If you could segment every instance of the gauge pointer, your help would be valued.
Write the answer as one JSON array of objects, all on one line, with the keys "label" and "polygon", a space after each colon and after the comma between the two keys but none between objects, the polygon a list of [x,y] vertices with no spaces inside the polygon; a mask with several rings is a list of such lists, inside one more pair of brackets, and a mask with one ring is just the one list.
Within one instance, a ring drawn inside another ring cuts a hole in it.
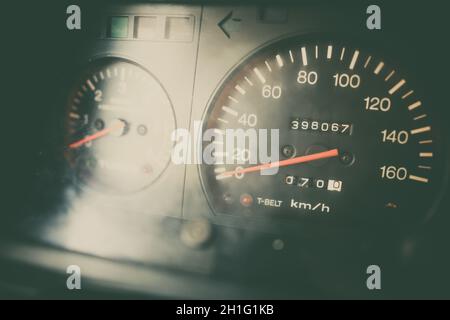
[{"label": "gauge pointer", "polygon": [[317,153],[301,156],[281,161],[254,166],[238,170],[227,171],[221,174],[222,177],[231,176],[235,174],[240,174],[254,172],[268,169],[276,167],[281,167],[293,165],[303,163],[310,162],[322,159],[337,157],[339,154],[338,148],[330,150],[323,152]]},{"label": "gauge pointer", "polygon": [[117,130],[122,129],[126,126],[125,125],[124,121],[118,120],[115,123],[109,127],[97,132],[97,133],[87,136],[84,138],[69,145],[69,149],[74,149],[78,148],[91,141],[98,139],[107,135]]}]

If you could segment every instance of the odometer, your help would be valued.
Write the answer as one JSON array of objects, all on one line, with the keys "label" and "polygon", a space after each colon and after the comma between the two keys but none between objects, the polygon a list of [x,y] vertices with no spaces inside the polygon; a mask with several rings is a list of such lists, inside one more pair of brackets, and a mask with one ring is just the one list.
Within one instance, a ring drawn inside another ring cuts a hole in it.
[{"label": "odometer", "polygon": [[[406,215],[412,222],[424,219],[436,199],[443,182],[445,155],[438,127],[433,118],[433,106],[415,88],[414,81],[406,76],[400,67],[367,50],[334,41],[304,41],[300,38],[292,38],[271,44],[251,55],[232,70],[217,90],[205,115],[204,130],[213,129],[224,134],[230,129],[279,129],[278,162],[250,164],[251,149],[222,149],[225,155],[233,155],[240,163],[219,162],[201,165],[200,170],[203,186],[215,214],[241,215],[260,217],[297,217],[301,219],[327,219],[344,223],[351,221],[402,221]],[[270,167],[277,167],[277,174],[260,174]]]}]

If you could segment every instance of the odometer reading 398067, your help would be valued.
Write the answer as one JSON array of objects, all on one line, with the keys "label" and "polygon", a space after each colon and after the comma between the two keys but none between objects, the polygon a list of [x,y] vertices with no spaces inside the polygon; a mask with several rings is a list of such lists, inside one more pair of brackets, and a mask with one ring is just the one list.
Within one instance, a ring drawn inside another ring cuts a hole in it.
[{"label": "odometer reading 398067", "polygon": [[[220,131],[227,129],[279,129],[279,169],[276,175],[260,175],[258,165],[204,164],[200,169],[203,185],[211,206],[216,214],[267,216],[290,216],[311,219],[322,217],[344,221],[367,221],[367,218],[400,221],[407,217],[414,221],[423,220],[436,199],[442,183],[444,164],[443,144],[433,119],[433,107],[415,90],[412,79],[408,79],[400,67],[369,51],[329,41],[303,42],[301,37],[277,42],[255,53],[232,70],[215,95],[205,116],[204,129],[216,128]],[[244,155],[250,152],[245,150],[225,150],[223,152]]]}]

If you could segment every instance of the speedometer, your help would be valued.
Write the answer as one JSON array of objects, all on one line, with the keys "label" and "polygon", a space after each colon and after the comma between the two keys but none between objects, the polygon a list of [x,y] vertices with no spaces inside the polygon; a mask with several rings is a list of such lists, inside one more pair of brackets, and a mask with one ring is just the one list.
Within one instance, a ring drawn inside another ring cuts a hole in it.
[{"label": "speedometer", "polygon": [[[273,43],[252,54],[232,70],[217,90],[205,115],[203,130],[213,129],[225,136],[228,129],[278,130],[278,161],[250,163],[251,148],[227,149],[228,144],[222,142],[221,153],[242,162],[238,164],[218,161],[200,166],[201,179],[211,207],[216,214],[239,215],[254,217],[290,217],[342,222],[391,221],[419,221],[424,219],[437,198],[443,182],[445,157],[442,138],[429,100],[416,90],[414,83],[401,68],[384,57],[367,49],[332,40],[311,41],[296,37]],[[275,168],[275,174],[261,174]],[[204,141],[205,150],[211,141]]]}]

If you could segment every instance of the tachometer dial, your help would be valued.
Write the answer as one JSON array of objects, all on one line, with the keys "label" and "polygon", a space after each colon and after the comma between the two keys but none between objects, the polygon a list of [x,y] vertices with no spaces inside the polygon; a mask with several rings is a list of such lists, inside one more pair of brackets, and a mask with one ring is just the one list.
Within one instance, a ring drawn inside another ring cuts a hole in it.
[{"label": "tachometer dial", "polygon": [[169,99],[165,91],[157,80],[141,66],[127,60],[116,58],[106,58],[96,61],[85,71],[70,95],[67,114],[66,157],[75,170],[78,180],[98,190],[116,192],[132,192],[142,189],[151,184],[159,177],[168,164],[172,144],[169,136],[175,127],[174,113]]},{"label": "tachometer dial", "polygon": [[[438,125],[433,117],[433,107],[416,89],[411,79],[407,78],[400,68],[368,50],[332,41],[311,42],[296,38],[274,43],[250,56],[232,71],[217,91],[205,116],[204,130],[213,129],[224,135],[214,148],[215,155],[220,154],[235,160],[241,160],[241,164],[217,161],[213,164],[202,164],[200,170],[204,188],[214,213],[260,217],[286,216],[331,221],[401,221],[407,213],[413,222],[422,219],[432,206],[442,185],[444,168],[444,153]],[[270,163],[250,163],[251,154],[261,150],[248,147],[228,149],[226,129],[262,130],[279,129],[278,161]],[[274,167],[278,168],[276,174],[260,174]],[[204,141],[204,149],[210,145],[210,141]]]}]

